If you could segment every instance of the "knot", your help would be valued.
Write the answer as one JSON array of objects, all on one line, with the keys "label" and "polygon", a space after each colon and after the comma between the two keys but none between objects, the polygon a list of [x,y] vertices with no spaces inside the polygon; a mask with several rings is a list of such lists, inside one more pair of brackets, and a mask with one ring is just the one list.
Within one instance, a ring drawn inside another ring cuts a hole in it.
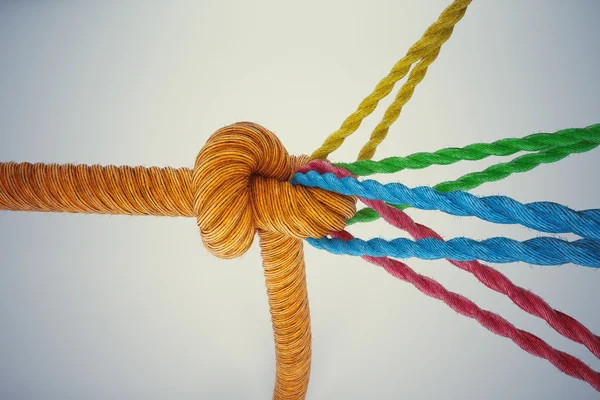
[{"label": "knot", "polygon": [[329,232],[344,229],[347,220],[355,214],[355,200],[350,197],[332,193],[319,189],[292,185],[289,181],[300,166],[308,162],[308,156],[296,157],[289,155],[277,137],[264,127],[248,122],[241,122],[219,129],[209,138],[197,157],[192,177],[192,185],[194,192],[194,209],[204,245],[213,254],[221,258],[235,258],[245,253],[251,247],[257,228],[298,239],[325,237]]}]

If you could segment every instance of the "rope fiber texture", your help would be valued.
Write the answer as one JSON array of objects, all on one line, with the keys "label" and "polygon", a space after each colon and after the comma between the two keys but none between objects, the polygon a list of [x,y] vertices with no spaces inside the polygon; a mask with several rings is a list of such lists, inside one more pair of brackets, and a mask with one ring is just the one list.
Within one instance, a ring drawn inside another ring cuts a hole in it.
[{"label": "rope fiber texture", "polygon": [[301,240],[310,236],[322,237],[332,230],[344,229],[345,223],[355,212],[355,199],[346,196],[329,193],[322,190],[291,185],[288,181],[299,166],[307,161],[307,157],[291,157],[273,133],[256,124],[241,122],[218,130],[208,140],[198,155],[193,169],[158,168],[14,163],[0,163],[0,206],[1,210],[196,217],[204,245],[215,256],[226,259],[241,256],[249,249],[258,230],[274,335],[276,358],[276,378],[273,399],[305,399],[310,373],[311,349],[310,320],[304,261]]}]

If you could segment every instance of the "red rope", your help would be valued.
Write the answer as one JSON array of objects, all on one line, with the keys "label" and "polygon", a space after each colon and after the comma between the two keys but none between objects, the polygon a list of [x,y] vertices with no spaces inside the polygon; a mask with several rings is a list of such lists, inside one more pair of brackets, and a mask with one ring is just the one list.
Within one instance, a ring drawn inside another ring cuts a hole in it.
[{"label": "red rope", "polygon": [[[565,337],[586,346],[596,357],[600,359],[600,337],[596,335],[576,319],[553,308],[544,300],[534,293],[515,284],[507,277],[497,270],[477,261],[460,262],[453,260],[447,260],[453,265],[472,274],[482,283],[489,288],[508,297],[519,307],[523,310],[546,321],[552,328]],[[417,223],[405,213],[382,202],[371,201],[364,199],[364,203],[377,211],[388,223],[409,233],[414,239],[433,238],[443,240],[441,236],[428,227]]]},{"label": "red rope", "polygon": [[[528,332],[519,329],[497,314],[482,309],[470,300],[459,294],[449,291],[433,279],[418,274],[405,264],[386,257],[382,258],[366,256],[361,256],[367,261],[382,267],[393,276],[397,278],[413,284],[418,290],[427,295],[442,301],[459,314],[475,319],[485,328],[496,334],[510,339],[529,354],[546,359],[564,373],[570,376],[587,382],[598,391],[600,391],[600,373],[593,370],[579,359],[552,347],[540,338]],[[340,238],[347,241],[354,237],[346,231],[331,232],[331,237]]]},{"label": "red rope", "polygon": [[[529,354],[546,359],[567,375],[587,382],[600,392],[600,374],[575,357],[553,348],[540,338],[528,332],[519,329],[497,314],[482,309],[465,297],[449,291],[436,281],[417,273],[405,264],[389,258],[363,256],[362,258],[374,264],[381,266],[389,273],[399,279],[409,282],[425,294],[443,301],[458,313],[475,319],[483,326],[494,333],[510,339]],[[509,297],[515,304],[525,311],[543,319],[560,334],[572,340],[585,345],[596,357],[600,358],[600,338],[575,319],[553,308],[540,297],[530,291],[516,285],[500,272],[477,261],[462,262],[447,260],[457,267],[471,273],[486,286]],[[443,240],[441,236],[431,229],[414,221],[405,213],[380,201],[360,199],[366,204],[374,209],[390,224],[409,233],[415,239],[431,237]],[[318,159],[300,169],[305,170],[313,169],[321,173],[330,172],[340,177],[351,175],[348,171]],[[354,237],[346,231],[331,232],[331,236],[347,240]]]}]

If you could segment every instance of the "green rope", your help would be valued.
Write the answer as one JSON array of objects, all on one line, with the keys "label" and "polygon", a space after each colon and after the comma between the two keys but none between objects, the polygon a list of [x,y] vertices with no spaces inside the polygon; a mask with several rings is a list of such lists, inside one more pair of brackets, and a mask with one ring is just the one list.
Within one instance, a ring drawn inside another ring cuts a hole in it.
[{"label": "green rope", "polygon": [[445,148],[432,153],[422,152],[403,157],[392,157],[383,159],[379,161],[363,160],[351,163],[336,163],[335,165],[346,169],[356,176],[366,176],[379,173],[394,173],[406,169],[422,169],[434,165],[449,165],[464,160],[480,160],[490,156],[506,156],[514,154],[520,151],[542,151],[558,147],[575,146],[584,142],[600,143],[600,123],[583,128],[573,128],[565,129],[552,133],[538,133],[529,135],[522,138],[508,138],[489,143],[478,143],[469,145],[462,148]]},{"label": "green rope", "polygon": [[[600,141],[590,142],[585,141],[565,146],[553,148],[535,153],[523,155],[505,163],[502,163],[491,166],[482,171],[467,174],[453,181],[448,181],[437,184],[433,188],[441,192],[448,192],[458,190],[469,190],[477,187],[487,182],[497,181],[507,177],[514,173],[521,173],[531,170],[540,165],[556,162],[572,154],[583,153],[592,150],[600,145]],[[380,217],[376,211],[370,208],[365,208],[358,211],[347,223],[349,225],[360,222],[370,222],[376,220]],[[402,210],[410,207],[406,205],[395,205],[391,205]],[[600,127],[600,124],[592,126],[593,127]]]}]

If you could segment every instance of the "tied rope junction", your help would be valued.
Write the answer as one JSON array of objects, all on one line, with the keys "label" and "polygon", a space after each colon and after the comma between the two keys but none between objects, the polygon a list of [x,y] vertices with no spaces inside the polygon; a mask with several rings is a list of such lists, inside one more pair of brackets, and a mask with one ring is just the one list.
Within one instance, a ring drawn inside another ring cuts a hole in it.
[{"label": "tied rope junction", "polygon": [[[304,238],[314,245],[337,243],[350,246],[355,239],[343,229],[353,222],[367,222],[381,217],[390,224],[409,233],[414,239],[412,253],[371,252],[365,247],[352,253],[382,267],[391,274],[416,286],[420,291],[443,301],[459,313],[475,319],[490,331],[508,338],[531,354],[546,359],[566,374],[585,381],[600,392],[600,375],[578,359],[551,347],[536,336],[518,329],[496,314],[483,310],[461,295],[447,291],[439,283],[415,273],[404,263],[392,259],[387,255],[448,258],[451,264],[472,274],[486,286],[507,296],[522,309],[545,320],[560,334],[583,345],[600,359],[600,339],[580,322],[553,308],[538,296],[514,284],[498,271],[478,262],[500,254],[467,241],[472,251],[468,254],[430,229],[413,221],[401,210],[409,205],[480,217],[496,223],[518,223],[548,232],[568,231],[583,235],[582,241],[568,243],[558,252],[534,244],[521,252],[520,260],[536,251],[534,261],[546,263],[575,262],[597,267],[597,226],[600,222],[594,210],[578,212],[559,205],[541,207],[521,204],[514,200],[484,200],[462,191],[561,159],[571,154],[589,151],[599,145],[598,125],[469,146],[379,161],[369,161],[447,41],[470,4],[471,0],[455,0],[426,31],[350,116],[309,156],[291,157],[273,133],[254,123],[242,122],[219,129],[209,139],[198,155],[194,168],[172,168],[0,162],[0,210],[196,217],[204,245],[215,256],[227,259],[240,256],[250,248],[257,232],[259,237],[276,350],[276,372],[273,399],[305,399],[310,375],[311,349],[310,317],[302,245]],[[352,176],[396,172],[406,168],[424,168],[433,164],[448,165],[461,160],[478,160],[490,155],[507,156],[522,151],[532,152],[513,160],[435,187],[410,191],[400,185],[404,195],[390,197],[370,196]],[[408,73],[408,78],[361,150],[357,162],[332,165],[324,160],[358,129],[362,122]],[[302,175],[316,179],[330,174],[327,188],[299,186]],[[340,182],[352,182],[355,186],[351,192],[335,193],[331,190]],[[513,241],[506,245],[509,253],[526,244]],[[430,243],[427,253],[414,251],[416,244]],[[356,212],[356,195],[369,207]],[[553,220],[557,213],[562,213],[560,220]]]}]

